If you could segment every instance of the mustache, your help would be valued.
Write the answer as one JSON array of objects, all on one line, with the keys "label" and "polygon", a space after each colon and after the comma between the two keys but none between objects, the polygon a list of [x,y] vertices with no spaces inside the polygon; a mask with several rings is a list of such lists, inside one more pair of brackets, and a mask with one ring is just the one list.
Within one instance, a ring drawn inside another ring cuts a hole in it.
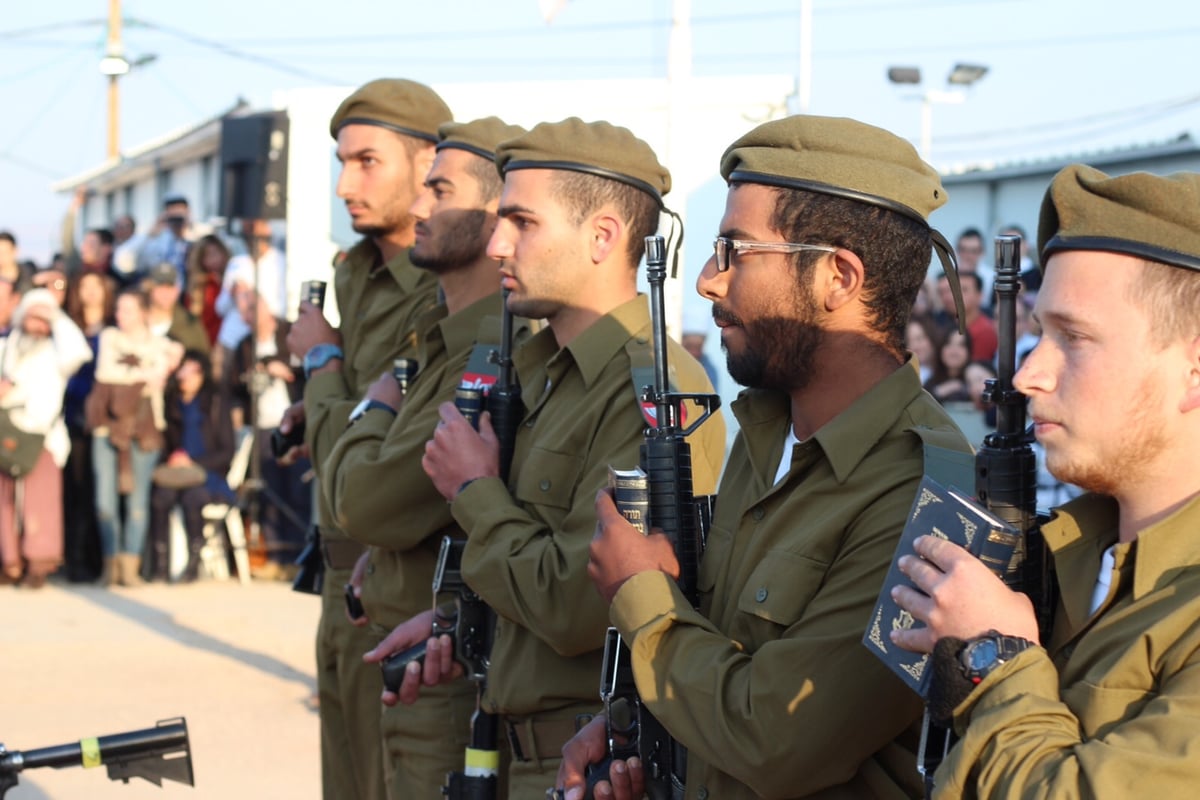
[{"label": "mustache", "polygon": [[715,323],[729,325],[743,326],[742,320],[736,315],[719,305],[714,303],[712,307],[712,316]]}]

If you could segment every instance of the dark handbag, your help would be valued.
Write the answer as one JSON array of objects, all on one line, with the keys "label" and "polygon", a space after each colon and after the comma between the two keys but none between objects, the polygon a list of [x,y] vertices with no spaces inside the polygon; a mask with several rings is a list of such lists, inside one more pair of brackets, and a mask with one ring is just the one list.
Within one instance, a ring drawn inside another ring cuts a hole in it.
[{"label": "dark handbag", "polygon": [[174,465],[160,464],[154,468],[152,475],[153,484],[164,488],[181,490],[205,485],[207,478],[207,474],[204,468],[196,464],[182,465]]},{"label": "dark handbag", "polygon": [[43,449],[44,435],[21,430],[12,422],[7,410],[0,409],[0,471],[14,478],[20,478],[28,474],[35,467]]}]

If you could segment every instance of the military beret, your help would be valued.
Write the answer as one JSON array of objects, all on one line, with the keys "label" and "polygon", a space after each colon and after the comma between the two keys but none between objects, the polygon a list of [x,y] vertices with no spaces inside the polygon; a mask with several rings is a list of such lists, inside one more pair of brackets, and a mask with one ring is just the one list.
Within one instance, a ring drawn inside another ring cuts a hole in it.
[{"label": "military beret", "polygon": [[436,143],[438,139],[438,127],[453,118],[450,109],[438,94],[425,85],[406,79],[377,79],[362,86],[344,100],[331,118],[330,127],[331,136],[336,139],[341,128],[350,124],[367,124],[380,126],[402,134]]},{"label": "military beret", "polygon": [[671,188],[670,173],[660,162],[650,146],[627,129],[602,121],[589,123],[573,117],[556,123],[540,123],[526,134],[505,142],[497,148],[496,163],[502,174],[521,169],[533,168],[576,171],[619,181],[644,191],[660,201]]},{"label": "military beret", "polygon": [[495,159],[496,149],[501,142],[516,138],[526,133],[524,128],[506,123],[497,117],[492,116],[468,122],[445,122],[438,129],[439,142],[436,149],[440,151],[444,149],[463,149],[490,161]]},{"label": "military beret", "polygon": [[931,212],[945,203],[947,196],[936,171],[922,160],[911,144],[887,131],[852,119],[801,115],[796,115],[762,124],[737,140],[725,152],[721,161],[721,173],[726,182],[747,182],[828,194],[886,208],[926,223]]},{"label": "military beret", "polygon": [[1120,253],[1200,271],[1200,174],[1182,172],[1163,177],[1141,172],[1113,177],[1087,165],[1075,164],[1062,169],[1054,178],[1044,197],[1039,218],[1038,245],[1042,266],[1051,254],[1065,250],[1096,250]]}]

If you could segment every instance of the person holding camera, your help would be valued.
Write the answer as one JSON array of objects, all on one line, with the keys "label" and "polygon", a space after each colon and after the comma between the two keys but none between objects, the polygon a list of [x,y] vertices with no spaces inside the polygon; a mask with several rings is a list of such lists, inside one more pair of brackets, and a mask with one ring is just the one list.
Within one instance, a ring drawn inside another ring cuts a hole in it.
[{"label": "person holding camera", "polygon": [[189,204],[187,198],[181,195],[173,194],[165,197],[163,203],[163,211],[139,252],[137,262],[139,275],[148,275],[153,268],[164,262],[172,264],[178,272],[178,284],[182,289],[186,277],[187,259],[191,244]]}]

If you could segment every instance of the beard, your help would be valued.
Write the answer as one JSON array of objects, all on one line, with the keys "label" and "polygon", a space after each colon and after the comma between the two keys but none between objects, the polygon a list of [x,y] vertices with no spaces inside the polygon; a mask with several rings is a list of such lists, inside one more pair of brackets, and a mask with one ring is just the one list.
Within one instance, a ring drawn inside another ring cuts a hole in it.
[{"label": "beard", "polygon": [[431,230],[427,223],[417,222],[417,226],[426,232],[424,239],[418,242],[410,251],[410,260],[416,266],[438,274],[450,272],[476,261],[485,254],[488,239],[487,232],[488,213],[482,209],[441,211],[437,226]]},{"label": "beard", "polygon": [[784,317],[777,313],[748,321],[743,320],[716,303],[712,310],[714,320],[739,326],[744,334],[744,343],[741,350],[734,352],[724,345],[729,375],[739,384],[747,387],[784,391],[797,391],[806,388],[813,378],[815,358],[824,340],[824,331],[816,324],[815,297],[798,287],[793,293],[793,316]]},{"label": "beard", "polygon": [[1114,443],[1085,457],[1075,456],[1046,448],[1046,467],[1060,481],[1073,484],[1087,491],[1110,496],[1116,495],[1120,488],[1144,476],[1145,471],[1168,445],[1168,437],[1163,419],[1157,410],[1161,408],[1165,394],[1163,384],[1153,376],[1147,376],[1135,394],[1119,430],[1121,436]]},{"label": "beard", "polygon": [[[385,205],[368,218],[359,220],[351,216],[351,227],[357,233],[370,238],[383,238],[396,232],[411,228],[416,221],[408,211],[414,197],[405,198],[397,194],[389,199]],[[368,206],[368,210],[375,211],[374,206]]]}]

